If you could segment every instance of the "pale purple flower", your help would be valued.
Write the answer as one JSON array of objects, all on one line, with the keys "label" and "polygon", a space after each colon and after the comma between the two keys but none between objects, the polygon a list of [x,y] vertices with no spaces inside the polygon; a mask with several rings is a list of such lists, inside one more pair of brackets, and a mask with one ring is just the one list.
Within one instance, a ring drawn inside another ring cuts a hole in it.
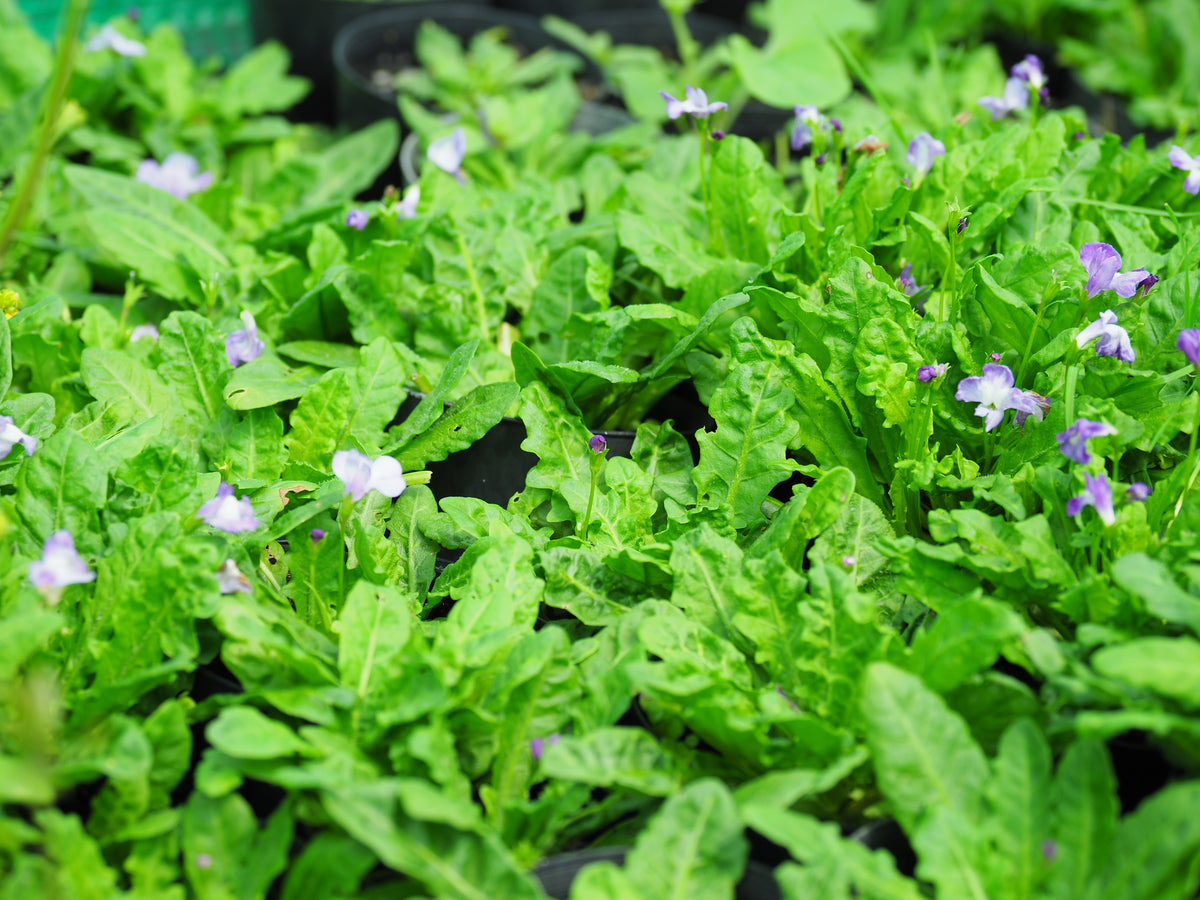
[{"label": "pale purple flower", "polygon": [[360,231],[364,230],[369,221],[370,216],[367,212],[357,209],[352,209],[347,215],[345,220],[347,227],[353,228]]},{"label": "pale purple flower", "polygon": [[1032,414],[1037,421],[1042,421],[1051,404],[1051,399],[1031,390],[1022,392],[1032,409],[1021,408],[1014,413],[1014,425],[1023,430],[1027,418]]},{"label": "pale purple flower", "polygon": [[133,327],[129,340],[130,343],[145,339],[155,343],[159,340],[159,331],[155,325],[151,324],[144,324]]},{"label": "pale purple flower", "polygon": [[928,383],[945,374],[947,367],[947,363],[938,363],[930,365],[924,365],[920,367],[917,372],[917,379],[924,383]]},{"label": "pale purple flower", "polygon": [[1081,513],[1084,507],[1093,506],[1106,526],[1110,526],[1115,523],[1115,516],[1111,486],[1105,474],[1101,473],[1097,476],[1085,474],[1085,489],[1083,493],[1067,501],[1066,512],[1068,516],[1075,516]]},{"label": "pale purple flower", "polygon": [[1016,77],[1011,77],[1006,82],[1004,91],[1001,97],[986,96],[979,99],[977,103],[989,112],[993,120],[999,120],[1004,118],[1010,113],[1027,107],[1029,102],[1029,90],[1025,81]]},{"label": "pale purple flower", "polygon": [[1183,185],[1183,191],[1195,195],[1200,192],[1200,154],[1194,157],[1189,155],[1182,147],[1175,145],[1171,149],[1168,157],[1172,166],[1187,172]]},{"label": "pale purple flower", "polygon": [[59,530],[50,535],[44,544],[42,558],[30,563],[29,576],[33,584],[55,604],[61,596],[62,589],[69,585],[89,583],[95,580],[96,575],[81,558],[76,550],[72,536],[68,530]]},{"label": "pale purple flower", "polygon": [[222,481],[218,489],[216,497],[202,505],[196,515],[209,525],[221,531],[232,534],[252,531],[258,528],[260,523],[256,519],[250,500],[244,497],[240,499],[235,498],[233,486]]},{"label": "pale purple flower", "polygon": [[1011,369],[1005,365],[985,364],[982,375],[966,377],[960,381],[955,396],[957,400],[977,403],[975,415],[985,418],[985,431],[991,431],[1000,423],[1006,410],[1012,409],[1041,420],[1045,409],[1027,392],[1014,388],[1015,380]]},{"label": "pale purple flower", "polygon": [[1062,453],[1069,459],[1082,465],[1087,465],[1093,459],[1086,446],[1087,439],[1098,437],[1117,434],[1116,428],[1107,423],[1080,418],[1075,421],[1067,430],[1055,435]]},{"label": "pale purple flower", "polygon": [[1126,491],[1126,496],[1129,501],[1134,502],[1145,502],[1151,494],[1152,490],[1149,485],[1143,482],[1135,482],[1130,484]]},{"label": "pale purple flower", "polygon": [[258,338],[258,330],[253,315],[247,311],[243,311],[239,316],[245,327],[228,335],[226,339],[225,346],[228,360],[231,366],[235,367],[258,358],[265,346],[262,340]]},{"label": "pale purple flower", "polygon": [[1094,242],[1083,245],[1080,252],[1080,259],[1088,275],[1086,290],[1088,297],[1093,297],[1104,290],[1111,289],[1123,298],[1131,298],[1139,289],[1148,290],[1158,279],[1143,268],[1124,273],[1118,271],[1122,263],[1122,258],[1119,252],[1109,244],[1101,242]]},{"label": "pale purple flower", "polygon": [[417,213],[417,208],[420,198],[420,188],[418,184],[412,184],[406,190],[402,199],[396,207],[396,214],[399,219],[411,219],[416,217]]},{"label": "pale purple flower", "polygon": [[407,487],[401,464],[394,457],[383,455],[373,461],[366,455],[356,450],[345,450],[334,453],[331,471],[345,484],[345,494],[357,501],[373,488],[391,499],[399,496]]},{"label": "pale purple flower", "polygon": [[251,593],[252,589],[249,579],[238,568],[236,562],[232,559],[226,559],[218,571],[216,576],[220,593],[224,595],[238,592]]},{"label": "pale purple flower", "polygon": [[921,132],[910,141],[906,157],[906,161],[915,168],[918,175],[923,175],[929,172],[932,167],[935,158],[946,153],[945,144],[926,132]]},{"label": "pale purple flower", "polygon": [[675,120],[685,113],[699,119],[704,119],[716,111],[727,109],[727,103],[720,101],[715,101],[710,103],[704,90],[687,85],[684,100],[678,100],[664,91],[660,90],[660,95],[666,102],[666,113],[670,119]]},{"label": "pale purple flower", "polygon": [[1200,367],[1200,329],[1194,328],[1181,330],[1177,340],[1177,349],[1183,352],[1188,360],[1193,366]]},{"label": "pale purple flower", "polygon": [[124,35],[110,24],[106,24],[87,43],[84,48],[87,52],[97,52],[105,50],[111,50],[124,57],[144,57],[147,52],[145,45],[138,41]]},{"label": "pale purple flower", "polygon": [[1077,336],[1077,346],[1081,348],[1090,341],[1098,338],[1096,345],[1096,356],[1113,356],[1123,362],[1134,362],[1135,356],[1128,333],[1123,327],[1116,324],[1117,316],[1109,309],[1100,314],[1099,318],[1084,328]]},{"label": "pale purple flower", "polygon": [[605,452],[607,448],[606,438],[602,435],[596,434],[589,439],[589,447],[594,454],[601,454]]},{"label": "pale purple flower", "polygon": [[545,738],[538,737],[530,740],[530,751],[534,760],[540,760],[546,748],[561,741],[561,734],[554,733]]},{"label": "pale purple flower", "polygon": [[845,554],[841,560],[843,567],[848,568],[853,568],[857,563],[857,556],[850,554]]},{"label": "pale purple flower", "polygon": [[27,456],[31,456],[35,452],[38,442],[36,438],[22,431],[10,416],[0,415],[0,458],[6,458],[11,452],[15,445],[19,443],[24,447]]},{"label": "pale purple flower", "polygon": [[920,294],[928,289],[930,285],[918,285],[912,275],[912,264],[908,263],[902,269],[898,277],[899,283],[906,296],[912,297]]},{"label": "pale purple flower", "polygon": [[1041,60],[1035,55],[1027,54],[1022,61],[1014,65],[1011,69],[1010,74],[1026,83],[1036,91],[1040,91],[1046,87],[1047,82]]},{"label": "pale purple flower", "polygon": [[813,105],[795,105],[794,110],[794,121],[790,138],[790,146],[793,151],[799,151],[810,145],[813,141],[814,129],[819,129],[822,124],[822,117],[817,107]]},{"label": "pale purple flower", "polygon": [[465,133],[461,127],[456,127],[451,135],[431,142],[427,150],[427,159],[439,168],[455,177],[461,182],[465,182],[465,175],[461,168],[466,152],[466,138]]},{"label": "pale purple flower", "polygon": [[181,200],[185,200],[193,193],[205,190],[213,183],[213,172],[198,173],[199,165],[195,158],[185,153],[176,152],[168,155],[161,165],[153,159],[146,159],[139,165],[136,175],[137,180],[171,194]]}]

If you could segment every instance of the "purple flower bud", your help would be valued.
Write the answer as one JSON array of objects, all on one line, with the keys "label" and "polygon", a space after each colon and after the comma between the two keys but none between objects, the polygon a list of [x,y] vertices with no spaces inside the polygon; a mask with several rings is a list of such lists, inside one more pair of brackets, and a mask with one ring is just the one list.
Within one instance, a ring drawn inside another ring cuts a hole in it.
[{"label": "purple flower bud", "polygon": [[1193,366],[1200,367],[1200,329],[1194,328],[1188,328],[1181,331],[1177,340],[1177,349],[1183,352],[1188,360]]},{"label": "purple flower bud", "polygon": [[965,216],[960,218],[957,227],[957,233],[960,234],[967,228],[969,222],[968,217]]},{"label": "purple flower bud", "polygon": [[1048,862],[1054,862],[1058,855],[1058,845],[1053,839],[1044,839],[1041,844],[1041,851],[1044,859]]},{"label": "purple flower bud", "polygon": [[1074,140],[1081,141],[1086,140],[1088,136],[1087,132],[1083,131],[1076,131],[1072,136]]},{"label": "purple flower bud", "polygon": [[714,141],[719,141],[723,140],[726,136],[726,132],[722,130],[716,130],[712,132],[711,136]]},{"label": "purple flower bud", "polygon": [[607,447],[607,443],[605,437],[599,434],[595,434],[590,439],[588,443],[589,447],[593,453],[598,454],[604,453]]},{"label": "purple flower bud", "polygon": [[989,358],[994,362],[1001,362],[1002,358],[1002,354],[998,352],[993,352],[989,354]]},{"label": "purple flower bud", "polygon": [[857,556],[850,554],[848,554],[843,556],[841,560],[842,564],[845,568],[853,568],[857,563]]},{"label": "purple flower bud", "polygon": [[530,751],[534,760],[540,760],[544,753],[547,747],[561,742],[561,734],[554,733],[545,738],[533,738],[530,742]]},{"label": "purple flower bud", "polygon": [[346,215],[346,226],[360,231],[364,230],[369,220],[369,216],[367,212],[357,209],[353,209]]},{"label": "purple flower bud", "polygon": [[924,383],[928,383],[945,374],[947,367],[947,363],[938,363],[930,365],[924,365],[919,368],[917,374],[917,379]]},{"label": "purple flower bud", "polygon": [[826,153],[821,153],[814,159],[814,163],[816,167],[821,167],[825,164],[826,158]]},{"label": "purple flower bud", "polygon": [[829,121],[829,125],[835,133],[841,134],[843,131],[843,126],[839,118],[831,118]]},{"label": "purple flower bud", "polygon": [[1145,502],[1152,493],[1150,486],[1143,482],[1134,482],[1126,489],[1126,496],[1129,501],[1136,502]]},{"label": "purple flower bud", "polygon": [[317,528],[313,528],[310,532],[310,538],[314,544],[318,543],[325,537],[326,533],[323,529]]},{"label": "purple flower bud", "polygon": [[1147,272],[1137,286],[1137,294],[1144,297],[1156,283],[1160,280],[1157,275]]}]

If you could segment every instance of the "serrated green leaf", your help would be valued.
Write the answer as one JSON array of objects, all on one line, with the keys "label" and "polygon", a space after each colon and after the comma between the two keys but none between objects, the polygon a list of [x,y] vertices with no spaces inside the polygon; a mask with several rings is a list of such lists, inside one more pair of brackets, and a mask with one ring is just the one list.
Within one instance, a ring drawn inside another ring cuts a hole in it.
[{"label": "serrated green leaf", "polygon": [[168,317],[161,326],[158,346],[162,359],[157,370],[162,379],[174,390],[176,400],[193,419],[204,425],[212,421],[223,406],[221,388],[226,379],[227,362],[223,339],[209,320],[195,313],[177,312]]},{"label": "serrated green leaf", "polygon": [[95,513],[106,503],[108,483],[107,473],[95,449],[74,431],[63,429],[39,444],[36,453],[21,468],[16,478],[17,496],[15,504],[16,511],[39,545],[56,530],[67,529],[74,537],[77,545],[84,552],[96,542],[89,536],[98,531]]}]

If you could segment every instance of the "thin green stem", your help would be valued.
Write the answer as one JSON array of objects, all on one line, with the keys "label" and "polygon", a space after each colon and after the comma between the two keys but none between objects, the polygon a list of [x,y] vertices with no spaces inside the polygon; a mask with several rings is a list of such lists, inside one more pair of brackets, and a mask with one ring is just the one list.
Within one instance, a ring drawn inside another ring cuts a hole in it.
[{"label": "thin green stem", "polygon": [[1064,392],[1064,409],[1065,421],[1068,425],[1075,420],[1074,408],[1075,402],[1075,395],[1079,371],[1079,366],[1076,364],[1070,364],[1067,369]]},{"label": "thin green stem", "polygon": [[1046,307],[1046,293],[1043,292],[1035,319],[1029,335],[1025,349],[1022,355],[1016,378],[1016,384],[1021,386],[1023,375],[1028,363],[1036,336],[1044,315]]},{"label": "thin green stem", "polygon": [[473,264],[473,260],[460,229],[455,226],[455,238],[461,254],[466,273],[476,300],[477,316],[481,337],[486,343],[491,341],[490,327],[486,309],[486,303],[481,284]]},{"label": "thin green stem", "polygon": [[65,23],[60,36],[51,84],[43,100],[40,125],[34,152],[25,170],[15,197],[0,228],[0,271],[3,271],[3,261],[16,233],[32,204],[45,164],[53,145],[58,121],[64,105],[78,50],[78,37],[90,6],[90,0],[70,0]]}]

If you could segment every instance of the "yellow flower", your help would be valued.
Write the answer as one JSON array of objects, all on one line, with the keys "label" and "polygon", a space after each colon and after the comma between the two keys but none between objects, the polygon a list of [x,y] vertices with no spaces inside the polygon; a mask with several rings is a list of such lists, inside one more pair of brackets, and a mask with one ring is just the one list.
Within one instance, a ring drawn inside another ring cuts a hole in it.
[{"label": "yellow flower", "polygon": [[8,289],[0,289],[0,310],[3,310],[6,319],[11,319],[20,310],[21,302],[21,298],[15,291]]}]

